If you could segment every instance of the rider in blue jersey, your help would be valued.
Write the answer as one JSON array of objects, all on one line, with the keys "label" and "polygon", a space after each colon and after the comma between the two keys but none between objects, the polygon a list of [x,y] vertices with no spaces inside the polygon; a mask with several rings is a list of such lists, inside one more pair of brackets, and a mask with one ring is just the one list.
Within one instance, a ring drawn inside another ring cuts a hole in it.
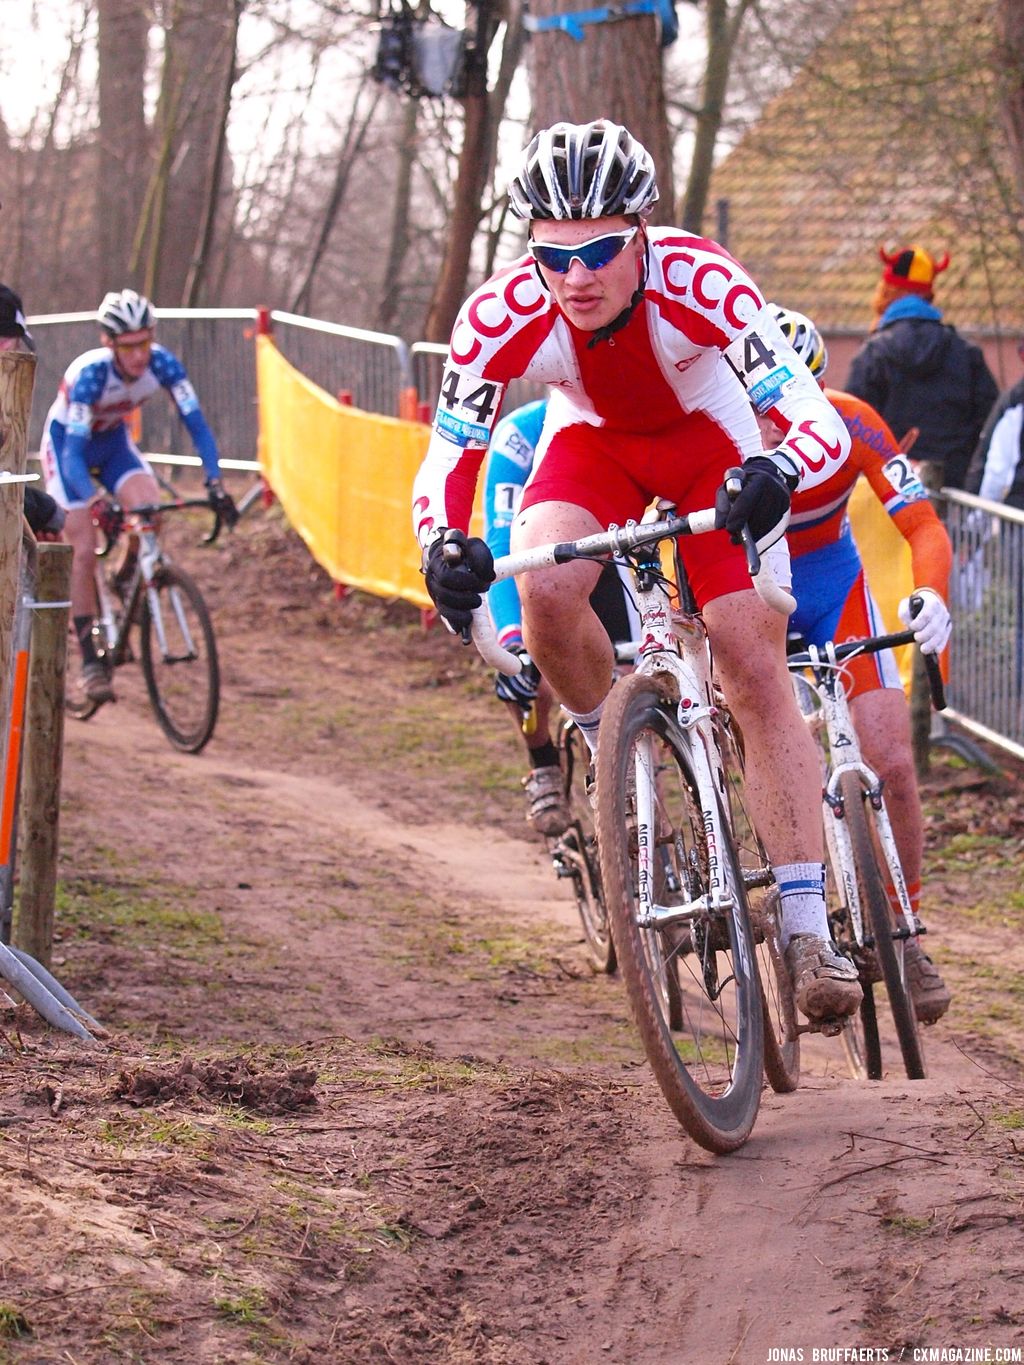
[{"label": "rider in blue jersey", "polygon": [[[507,705],[527,748],[530,770],[523,781],[527,799],[527,822],[539,833],[554,837],[564,832],[571,820],[556,746],[551,737],[550,718],[555,702],[550,688],[526,654],[522,631],[520,598],[514,578],[495,583],[486,597],[501,645],[524,658],[524,669],[517,677],[495,674],[495,693]],[[509,553],[511,526],[533,467],[548,401],[540,400],[515,409],[496,425],[488,452],[485,474],[484,511],[486,541],[495,558]],[[590,599],[614,643],[635,639],[637,619],[635,607],[615,565],[606,566]]]},{"label": "rider in blue jersey", "polygon": [[160,495],[154,475],[131,438],[127,423],[134,410],[162,387],[170,394],[202,460],[211,507],[232,527],[239,517],[233,501],[221,484],[218,448],[181,360],[154,340],[156,315],[148,300],[131,289],[106,294],[97,313],[103,345],[76,358],[65,372],[57,396],[46,417],[41,448],[47,491],[66,512],[65,535],[73,548],[71,595],[73,623],[82,653],[81,684],[89,699],[98,703],[114,699],[109,667],[96,656],[92,633],[97,608],[93,571],[95,540],[92,506],[97,496],[93,476],[126,508],[156,503]]}]

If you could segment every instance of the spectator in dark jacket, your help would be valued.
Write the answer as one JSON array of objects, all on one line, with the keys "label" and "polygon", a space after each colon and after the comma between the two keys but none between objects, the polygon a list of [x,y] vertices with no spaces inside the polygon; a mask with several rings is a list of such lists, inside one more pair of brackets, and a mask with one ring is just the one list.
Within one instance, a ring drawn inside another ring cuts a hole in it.
[{"label": "spectator in dark jacket", "polygon": [[983,425],[998,396],[998,387],[979,348],[963,339],[952,326],[942,322],[942,312],[933,304],[934,280],[949,264],[948,254],[937,260],[917,245],[891,252],[879,252],[885,268],[874,297],[876,320],[872,333],[852,361],[846,389],[870,404],[881,414],[901,442],[913,427],[918,432],[913,449],[914,460],[937,465],[941,484],[961,489]]},{"label": "spectator in dark jacket", "polygon": [[28,329],[20,297],[9,287],[0,282],[0,350],[26,349],[34,351],[35,347]]},{"label": "spectator in dark jacket", "polygon": [[[965,482],[965,490],[1024,511],[1024,377],[1000,395],[985,424],[971,462]],[[1024,338],[1018,345],[1018,355],[1024,361]]]}]

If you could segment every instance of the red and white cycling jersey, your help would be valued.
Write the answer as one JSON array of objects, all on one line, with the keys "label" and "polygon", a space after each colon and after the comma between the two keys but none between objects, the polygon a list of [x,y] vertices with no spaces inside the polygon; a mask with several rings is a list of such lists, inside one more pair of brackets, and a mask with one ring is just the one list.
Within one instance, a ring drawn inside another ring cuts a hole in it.
[{"label": "red and white cycling jersey", "polygon": [[[788,455],[800,471],[802,488],[825,481],[850,453],[847,430],[783,335],[760,291],[740,264],[716,243],[670,228],[650,229],[644,298],[625,327],[590,348],[594,334],[576,329],[559,309],[528,256],[496,274],[473,293],[460,310],[452,335],[429,447],[414,486],[414,527],[422,545],[441,527],[467,528],[480,466],[509,381],[523,376],[552,386],[547,431],[576,423],[637,436],[662,437],[695,414],[735,451],[734,463],[764,452],[753,411],[772,417],[785,434],[776,448]],[[700,461],[702,450],[680,443],[679,460]],[[537,460],[542,461],[547,442],[543,439]]]}]

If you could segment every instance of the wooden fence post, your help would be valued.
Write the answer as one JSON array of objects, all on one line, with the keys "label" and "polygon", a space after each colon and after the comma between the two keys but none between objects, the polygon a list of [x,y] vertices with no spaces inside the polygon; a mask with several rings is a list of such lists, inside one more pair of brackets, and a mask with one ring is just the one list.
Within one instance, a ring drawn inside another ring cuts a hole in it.
[{"label": "wooden fence post", "polygon": [[66,604],[37,610],[33,617],[27,717],[19,820],[21,848],[18,910],[14,936],[15,944],[48,968],[51,960],[59,845],[58,833],[64,726],[64,704],[72,546],[60,543],[43,543],[37,548],[36,601]]},{"label": "wooden fence post", "polygon": [[[0,351],[0,473],[24,475],[27,459],[27,437],[36,359],[30,352]],[[19,582],[20,549],[23,525],[23,487],[20,482],[6,483],[0,480],[0,705],[4,702],[9,685],[12,662],[12,637]]]}]

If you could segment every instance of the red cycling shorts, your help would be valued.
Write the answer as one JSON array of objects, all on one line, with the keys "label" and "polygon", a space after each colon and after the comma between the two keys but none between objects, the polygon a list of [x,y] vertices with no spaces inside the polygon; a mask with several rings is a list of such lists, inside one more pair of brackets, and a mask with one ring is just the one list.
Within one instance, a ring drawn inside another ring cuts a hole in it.
[{"label": "red cycling shorts", "polygon": [[[566,502],[589,511],[603,527],[640,519],[653,498],[670,498],[681,513],[712,507],[726,470],[742,462],[736,446],[714,422],[698,412],[659,432],[635,435],[579,423],[557,430],[538,460],[525,487],[520,510],[550,501]],[[733,544],[723,530],[680,539],[683,562],[699,607],[716,598],[752,587],[743,549]]]}]

